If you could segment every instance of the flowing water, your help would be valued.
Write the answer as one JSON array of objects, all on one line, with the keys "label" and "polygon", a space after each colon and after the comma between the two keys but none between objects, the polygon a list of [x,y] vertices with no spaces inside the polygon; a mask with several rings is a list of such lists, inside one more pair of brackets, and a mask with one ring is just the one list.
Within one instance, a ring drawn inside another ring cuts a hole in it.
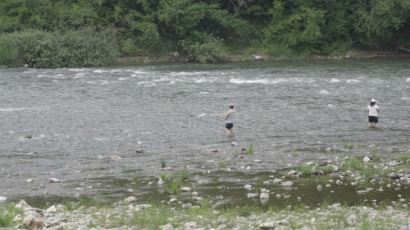
[{"label": "flowing water", "polygon": [[[77,193],[101,196],[121,194],[130,186],[143,194],[149,182],[144,179],[158,177],[163,170],[160,165],[177,169],[186,168],[191,171],[212,170],[223,166],[235,172],[247,173],[266,172],[313,160],[325,160],[350,155],[363,155],[369,153],[381,153],[387,155],[410,150],[410,60],[352,60],[354,61],[259,62],[212,65],[167,65],[112,68],[46,69],[0,69],[0,195],[14,198],[32,196],[73,196]],[[224,135],[223,113],[230,102],[234,104],[237,112],[234,130],[239,146],[231,147]],[[368,129],[367,124],[367,106],[370,98],[376,98],[380,107],[380,125],[378,129]],[[254,154],[243,159],[237,158],[237,152],[253,144]],[[63,183],[51,184],[47,182],[52,177],[60,179]],[[222,184],[231,178],[220,173]],[[34,179],[31,183],[25,182],[30,178]]]}]

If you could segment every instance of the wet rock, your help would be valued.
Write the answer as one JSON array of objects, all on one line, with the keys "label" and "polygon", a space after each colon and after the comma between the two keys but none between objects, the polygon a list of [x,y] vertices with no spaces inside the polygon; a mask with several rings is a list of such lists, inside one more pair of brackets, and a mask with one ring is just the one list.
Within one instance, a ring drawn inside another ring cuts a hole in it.
[{"label": "wet rock", "polygon": [[133,202],[137,200],[134,196],[130,196],[130,197],[124,199],[124,202],[129,203]]},{"label": "wet rock", "polygon": [[8,199],[6,197],[2,196],[0,196],[0,203],[4,202]]},{"label": "wet rock", "polygon": [[290,181],[284,181],[286,182],[282,182],[281,185],[284,187],[290,187],[294,185],[294,182]]},{"label": "wet rock", "polygon": [[252,186],[248,184],[247,183],[244,187],[244,189],[248,190],[248,191],[252,190]]},{"label": "wet rock", "polygon": [[138,149],[137,148],[136,153],[140,153],[138,154],[144,153],[144,150],[140,149]]},{"label": "wet rock", "polygon": [[163,185],[165,183],[163,179],[161,178],[160,178],[157,183],[159,185]]},{"label": "wet rock", "polygon": [[259,229],[264,230],[272,230],[276,228],[277,226],[277,224],[273,222],[267,222],[263,223],[259,225]]},{"label": "wet rock", "polygon": [[278,178],[274,178],[272,182],[275,183],[279,183],[283,180],[279,178]]},{"label": "wet rock", "polygon": [[49,178],[49,183],[59,183],[62,181],[56,178]]},{"label": "wet rock", "polygon": [[248,193],[247,196],[249,198],[258,198],[259,196],[259,194],[257,193]]},{"label": "wet rock", "polygon": [[33,138],[32,137],[32,135],[28,134],[29,135],[25,135],[24,138],[29,139]]},{"label": "wet rock", "polygon": [[216,153],[219,151],[216,149],[212,149],[211,152]]},{"label": "wet rock", "polygon": [[320,192],[323,191],[323,186],[320,184],[316,186],[316,190]]},{"label": "wet rock", "polygon": [[189,187],[182,187],[181,190],[183,192],[191,192],[192,189]]},{"label": "wet rock", "polygon": [[28,183],[32,183],[34,181],[32,180],[34,179],[30,178],[25,181]]},{"label": "wet rock", "polygon": [[202,197],[198,196],[194,196],[193,195],[192,200],[196,202],[200,202],[204,199]]}]

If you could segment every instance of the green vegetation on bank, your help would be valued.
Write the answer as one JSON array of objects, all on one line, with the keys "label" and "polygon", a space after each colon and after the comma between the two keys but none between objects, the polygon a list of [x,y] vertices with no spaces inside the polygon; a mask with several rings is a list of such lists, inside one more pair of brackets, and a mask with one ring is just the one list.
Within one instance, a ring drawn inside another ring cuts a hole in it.
[{"label": "green vegetation on bank", "polygon": [[13,220],[16,215],[21,213],[21,210],[17,209],[14,205],[10,204],[11,205],[4,206],[0,206],[0,228],[3,227],[8,227],[12,226]]},{"label": "green vegetation on bank", "polygon": [[188,0],[119,0],[115,1],[103,0],[94,1],[76,0],[3,0],[0,4],[0,65],[19,66],[26,64],[33,67],[52,67],[95,66],[112,64],[118,57],[137,56],[167,56],[174,61],[214,62],[225,60],[228,54],[236,54],[246,50],[250,50],[278,57],[303,57],[313,55],[341,55],[354,48],[371,50],[378,49],[394,50],[398,47],[406,51],[410,46],[410,2],[406,0],[279,0],[272,1],[262,0],[204,0],[200,1]]}]

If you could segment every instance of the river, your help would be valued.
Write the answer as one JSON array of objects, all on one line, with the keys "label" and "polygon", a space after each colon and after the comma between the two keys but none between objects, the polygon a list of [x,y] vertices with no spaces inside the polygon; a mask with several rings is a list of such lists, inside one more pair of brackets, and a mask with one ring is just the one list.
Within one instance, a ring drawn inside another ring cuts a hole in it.
[{"label": "river", "polygon": [[[176,169],[186,168],[191,171],[212,170],[222,164],[232,171],[245,172],[267,172],[309,161],[331,159],[354,155],[381,154],[385,155],[410,151],[410,60],[379,60],[248,62],[244,63],[209,65],[186,64],[107,68],[51,69],[0,69],[0,176],[1,180],[0,195],[12,198],[49,195],[72,196],[78,193],[104,196],[126,190],[130,185],[110,183],[106,181],[138,179],[158,177],[163,170],[161,166]],[[232,148],[224,135],[224,123],[222,114],[230,103],[234,104],[237,112],[234,130],[239,145]],[[380,125],[378,129],[368,129],[367,124],[367,106],[370,98],[376,98],[380,107]],[[244,161],[236,158],[237,152],[252,145],[255,153]],[[48,179],[53,177],[63,181],[58,184],[49,184]],[[144,186],[138,186],[137,190],[144,190]]]}]

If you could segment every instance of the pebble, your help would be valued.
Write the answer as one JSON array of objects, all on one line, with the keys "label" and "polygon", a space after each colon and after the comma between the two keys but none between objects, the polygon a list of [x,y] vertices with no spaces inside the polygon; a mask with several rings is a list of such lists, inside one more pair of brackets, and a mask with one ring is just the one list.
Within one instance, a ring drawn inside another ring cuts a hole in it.
[{"label": "pebble", "polygon": [[25,181],[28,183],[32,183],[34,181],[32,180],[34,179],[30,178]]},{"label": "pebble", "polygon": [[316,190],[320,192],[323,190],[323,187],[320,183],[318,186],[317,184]]},{"label": "pebble", "polygon": [[248,190],[248,191],[252,190],[252,186],[248,184],[247,183],[244,187],[244,189]]},{"label": "pebble", "polygon": [[191,192],[192,189],[189,187],[182,187],[181,190],[183,192]]}]

